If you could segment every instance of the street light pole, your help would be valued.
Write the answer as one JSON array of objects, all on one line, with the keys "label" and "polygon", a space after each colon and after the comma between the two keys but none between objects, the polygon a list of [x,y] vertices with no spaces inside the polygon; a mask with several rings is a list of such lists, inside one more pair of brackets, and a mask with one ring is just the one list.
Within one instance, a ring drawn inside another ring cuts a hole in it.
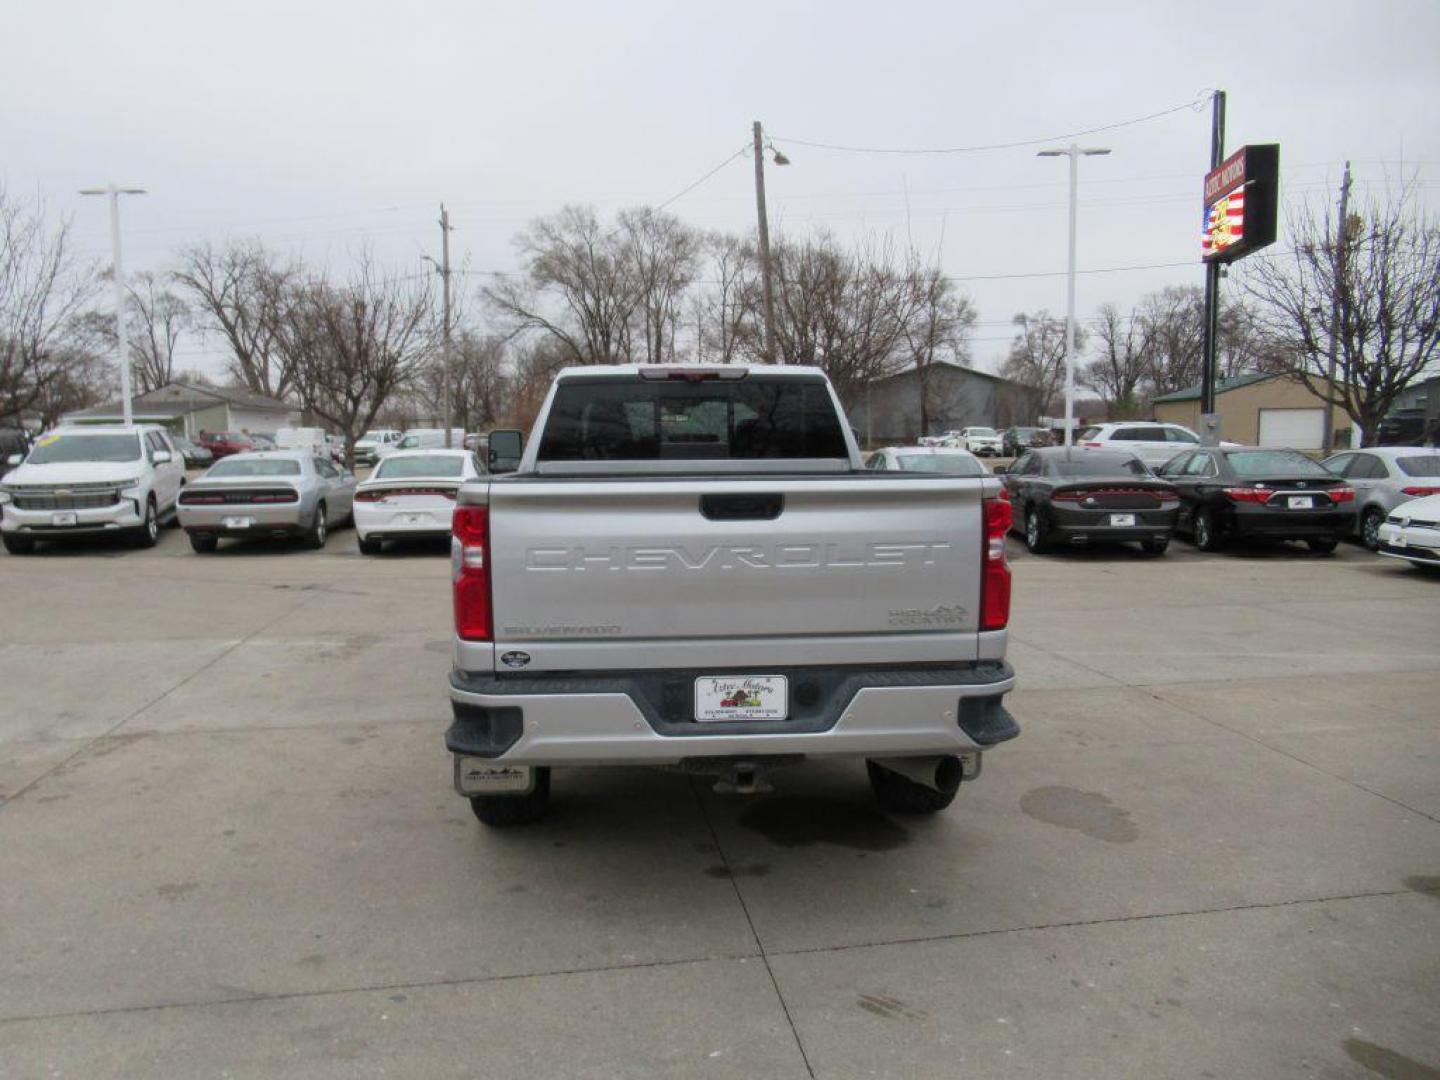
[{"label": "street light pole", "polygon": [[1065,156],[1069,158],[1069,232],[1067,278],[1067,303],[1065,357],[1065,415],[1064,444],[1068,449],[1073,443],[1075,342],[1076,330],[1075,311],[1077,230],[1078,186],[1078,159],[1082,156],[1108,155],[1111,151],[1107,148],[1081,148],[1073,142],[1068,148],[1061,150],[1047,150],[1039,152],[1038,156],[1045,157]]},{"label": "street light pole", "polygon": [[447,208],[441,203],[439,224],[442,230],[442,258],[439,263],[429,255],[422,255],[423,259],[431,263],[442,278],[442,365],[443,375],[442,406],[445,449],[452,448],[453,390],[450,281],[451,275],[449,248],[449,235],[451,231]]},{"label": "street light pole", "polygon": [[[752,128],[758,226],[758,242],[762,276],[765,357],[768,363],[777,363],[774,304],[774,296],[765,190],[764,161],[765,142],[761,121],[754,121]],[[788,165],[790,160],[777,150],[773,154],[776,165]]]},{"label": "street light pole", "polygon": [[146,193],[144,189],[132,188],[120,188],[112,183],[103,188],[82,189],[79,193],[86,196],[105,195],[109,197],[109,212],[112,238],[113,278],[117,344],[123,420],[127,426],[133,424],[133,414],[131,380],[125,319],[125,289],[122,262],[121,236],[118,199],[121,194],[138,195]]}]

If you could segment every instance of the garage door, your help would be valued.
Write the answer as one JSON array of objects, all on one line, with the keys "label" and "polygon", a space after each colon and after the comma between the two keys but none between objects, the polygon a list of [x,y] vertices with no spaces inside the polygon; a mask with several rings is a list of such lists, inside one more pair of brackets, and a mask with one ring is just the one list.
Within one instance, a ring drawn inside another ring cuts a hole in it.
[{"label": "garage door", "polygon": [[1306,408],[1302,409],[1261,409],[1259,415],[1259,445],[1263,447],[1286,447],[1300,449],[1319,449],[1323,446],[1324,408]]}]

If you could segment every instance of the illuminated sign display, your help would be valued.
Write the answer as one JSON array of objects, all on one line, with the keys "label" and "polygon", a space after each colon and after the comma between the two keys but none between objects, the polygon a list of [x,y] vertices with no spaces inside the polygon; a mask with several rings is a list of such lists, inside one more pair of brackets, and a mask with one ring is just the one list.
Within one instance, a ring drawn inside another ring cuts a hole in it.
[{"label": "illuminated sign display", "polygon": [[1244,146],[1205,177],[1203,193],[1202,256],[1204,261],[1230,263],[1275,241],[1278,200],[1278,143]]}]

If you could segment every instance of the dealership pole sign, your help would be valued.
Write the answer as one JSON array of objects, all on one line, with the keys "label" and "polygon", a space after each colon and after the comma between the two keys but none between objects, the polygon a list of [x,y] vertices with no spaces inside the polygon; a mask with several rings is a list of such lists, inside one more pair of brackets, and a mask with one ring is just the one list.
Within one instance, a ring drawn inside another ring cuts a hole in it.
[{"label": "dealership pole sign", "polygon": [[1230,263],[1275,242],[1278,207],[1278,143],[1244,146],[1206,175],[1204,185],[1204,214],[1202,234],[1202,260],[1208,263]]}]

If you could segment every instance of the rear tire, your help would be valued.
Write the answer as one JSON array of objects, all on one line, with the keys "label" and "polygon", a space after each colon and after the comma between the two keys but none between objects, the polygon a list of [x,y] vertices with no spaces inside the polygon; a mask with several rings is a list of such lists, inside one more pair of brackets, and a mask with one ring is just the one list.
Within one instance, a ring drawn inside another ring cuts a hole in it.
[{"label": "rear tire", "polygon": [[382,547],[382,541],[369,539],[357,536],[357,544],[359,552],[363,555],[377,555],[381,553]]},{"label": "rear tire", "polygon": [[1361,524],[1361,540],[1365,547],[1371,551],[1378,551],[1380,544],[1378,529],[1385,519],[1385,512],[1376,507],[1371,507],[1365,511]]},{"label": "rear tire", "polygon": [[957,792],[946,793],[919,784],[872,761],[867,760],[866,765],[873,794],[880,806],[888,812],[911,815],[930,814],[946,809],[953,801]]},{"label": "rear tire", "polygon": [[1193,527],[1193,540],[1197,549],[1207,552],[1217,551],[1220,542],[1216,532],[1212,514],[1208,509],[1202,508],[1196,512]]},{"label": "rear tire", "polygon": [[214,553],[218,546],[218,538],[214,536],[190,534],[189,539],[192,550],[197,553],[206,554]]},{"label": "rear tire", "polygon": [[1311,552],[1320,555],[1328,555],[1333,553],[1336,549],[1338,545],[1338,540],[1334,539],[1311,539],[1306,541],[1308,547]]},{"label": "rear tire", "polygon": [[34,537],[10,534],[5,534],[0,540],[8,553],[14,555],[24,555],[32,553],[35,549],[36,543]]},{"label": "rear tire", "polygon": [[470,797],[471,808],[477,819],[488,827],[501,828],[533,823],[543,818],[548,811],[550,794],[550,767],[536,767],[534,788],[525,795],[495,795]]},{"label": "rear tire", "polygon": [[1033,554],[1044,554],[1048,547],[1044,534],[1043,524],[1039,512],[1033,505],[1026,509],[1025,524],[1025,541],[1027,550]]},{"label": "rear tire", "polygon": [[1170,541],[1168,537],[1156,539],[1146,539],[1141,541],[1141,545],[1142,549],[1146,554],[1154,556],[1163,556],[1167,551]]},{"label": "rear tire", "polygon": [[328,535],[328,526],[326,520],[326,505],[322,502],[317,505],[313,523],[304,536],[306,546],[314,550],[322,549],[325,545]]}]

